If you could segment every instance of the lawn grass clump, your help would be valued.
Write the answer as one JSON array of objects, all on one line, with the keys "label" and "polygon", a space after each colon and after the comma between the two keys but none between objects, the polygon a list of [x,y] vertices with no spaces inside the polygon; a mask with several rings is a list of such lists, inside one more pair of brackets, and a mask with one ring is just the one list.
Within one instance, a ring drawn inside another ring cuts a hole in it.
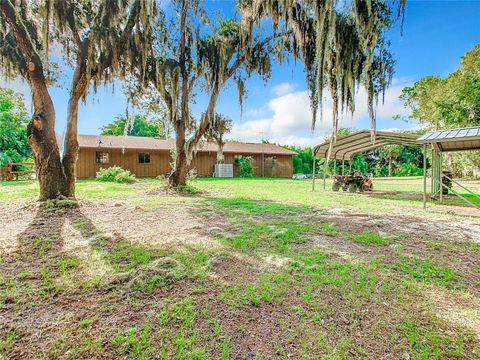
[{"label": "lawn grass clump", "polygon": [[100,252],[102,256],[112,268],[116,272],[124,272],[129,271],[141,265],[146,265],[156,258],[166,255],[158,249],[146,247],[131,243],[122,239],[115,239],[101,235],[97,235],[91,242],[92,247],[96,250]]},{"label": "lawn grass clump", "polygon": [[153,261],[147,265],[138,267],[126,272],[116,273],[112,274],[104,279],[103,288],[110,289],[121,285],[126,291],[140,291],[146,293],[150,293],[157,289],[162,288],[172,283],[185,277],[185,270],[182,264],[171,258],[167,257],[163,257]]},{"label": "lawn grass clump", "polygon": [[301,244],[307,241],[306,234],[310,232],[309,225],[297,220],[275,220],[277,221],[263,222],[251,221],[243,223],[241,231],[233,236],[226,238],[226,241],[235,248],[241,250],[249,250],[266,249],[275,250],[282,253],[287,252],[292,244]]},{"label": "lawn grass clump", "polygon": [[60,272],[63,276],[67,276],[71,274],[72,273],[74,269],[78,268],[80,265],[80,258],[79,258],[75,256],[71,256],[69,257],[65,257],[60,259],[58,265]]},{"label": "lawn grass clump", "polygon": [[286,294],[295,283],[295,280],[289,272],[284,270],[280,270],[273,272],[264,272],[255,283],[235,284],[236,285],[227,286],[223,289],[219,297],[222,302],[234,308],[238,308],[252,306],[257,307],[263,304],[282,303]]},{"label": "lawn grass clump", "polygon": [[173,190],[177,193],[181,195],[197,195],[201,193],[201,191],[192,185],[187,184],[185,185],[180,185],[176,187],[172,187]]},{"label": "lawn grass clump", "polygon": [[355,242],[366,245],[389,245],[393,241],[394,237],[392,236],[382,236],[376,233],[368,231],[365,231],[361,233],[350,233],[346,237]]},{"label": "lawn grass clump", "polygon": [[204,348],[201,346],[203,334],[201,329],[196,326],[198,317],[205,317],[206,313],[201,311],[196,305],[192,297],[188,296],[183,298],[166,299],[162,304],[158,312],[159,332],[162,337],[162,353],[160,358],[193,359],[204,359],[209,358]]},{"label": "lawn grass clump", "polygon": [[337,231],[336,227],[334,223],[325,223],[322,225],[322,229],[325,234],[325,235],[330,236],[334,236],[337,232]]},{"label": "lawn grass clump", "polygon": [[458,274],[452,269],[448,267],[439,265],[428,259],[420,259],[416,257],[408,257],[404,256],[401,260],[392,265],[394,269],[407,275],[414,280],[438,285],[450,288],[460,287],[461,286]]},{"label": "lawn grass clump", "polygon": [[71,209],[78,208],[79,205],[76,199],[72,198],[60,197],[56,199],[49,199],[41,203],[40,206],[39,211],[42,211],[49,215],[61,215],[67,213]]},{"label": "lawn grass clump", "polygon": [[237,213],[237,212],[250,215],[289,215],[296,214],[305,210],[305,207],[293,205],[264,201],[257,201],[244,198],[212,198],[207,201],[212,202],[216,205],[233,212]]},{"label": "lawn grass clump", "polygon": [[151,326],[148,322],[144,324],[143,329],[139,330],[133,327],[121,332],[117,333],[112,341],[113,345],[120,349],[120,355],[128,355],[129,358],[134,359],[148,359],[154,356],[154,347],[152,341],[152,333]]},{"label": "lawn grass clump", "polygon": [[8,351],[12,348],[14,344],[16,339],[19,337],[15,330],[12,330],[7,333],[6,334],[4,338],[0,338],[0,358],[7,355]]},{"label": "lawn grass clump", "polygon": [[406,338],[408,342],[409,352],[415,359],[452,359],[465,358],[467,351],[468,344],[472,340],[470,336],[461,333],[454,338],[442,332],[439,328],[439,324],[435,323],[431,324],[423,323],[410,314],[399,326],[398,330],[401,335]]},{"label": "lawn grass clump", "polygon": [[128,170],[126,170],[118,166],[113,166],[108,168],[101,168],[96,174],[96,180],[99,181],[105,182],[128,183],[132,183],[136,181],[135,175]]}]

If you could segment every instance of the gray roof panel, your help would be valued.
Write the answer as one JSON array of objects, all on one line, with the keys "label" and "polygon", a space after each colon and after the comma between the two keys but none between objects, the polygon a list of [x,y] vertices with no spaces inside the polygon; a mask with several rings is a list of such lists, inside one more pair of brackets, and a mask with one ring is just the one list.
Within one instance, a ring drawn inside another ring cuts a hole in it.
[{"label": "gray roof panel", "polygon": [[438,147],[444,151],[480,150],[480,126],[479,126],[465,128],[451,129],[440,131],[435,131],[425,134],[417,139],[417,143],[422,144],[438,144]]},{"label": "gray roof panel", "polygon": [[[375,135],[375,143],[372,142],[370,131],[364,130],[343,137],[339,137],[333,146],[331,157],[331,159],[347,159],[356,154],[382,146],[390,144],[401,144],[415,146],[419,146],[416,142],[417,136],[412,134],[396,132],[390,132],[378,131]],[[318,157],[326,157],[328,153],[330,142],[326,140],[325,142],[314,147],[315,155]]]}]

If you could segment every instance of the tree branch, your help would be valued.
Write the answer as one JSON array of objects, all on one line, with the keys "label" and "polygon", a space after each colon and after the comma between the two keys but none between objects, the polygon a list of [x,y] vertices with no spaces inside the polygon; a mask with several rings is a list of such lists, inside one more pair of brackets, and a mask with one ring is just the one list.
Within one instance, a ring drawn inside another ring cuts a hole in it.
[{"label": "tree branch", "polygon": [[43,65],[40,57],[36,50],[31,37],[25,25],[26,20],[19,17],[13,5],[10,0],[0,0],[0,9],[4,17],[11,28],[17,45],[23,56],[25,69],[23,73],[30,83],[32,89],[34,106],[36,110],[43,109],[43,111],[54,114],[53,104],[49,94],[46,80],[43,69]]}]

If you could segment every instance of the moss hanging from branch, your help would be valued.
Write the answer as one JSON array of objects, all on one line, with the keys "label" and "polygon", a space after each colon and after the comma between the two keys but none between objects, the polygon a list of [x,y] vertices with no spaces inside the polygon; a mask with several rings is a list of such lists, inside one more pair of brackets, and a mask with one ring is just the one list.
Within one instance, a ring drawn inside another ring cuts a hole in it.
[{"label": "moss hanging from branch", "polygon": [[[246,44],[253,38],[257,28],[264,19],[270,19],[274,32],[288,32],[291,36],[284,40],[283,47],[289,50],[293,57],[302,61],[305,68],[307,85],[309,89],[312,111],[312,129],[314,129],[317,119],[317,110],[322,116],[322,101],[325,88],[329,90],[333,102],[332,125],[333,129],[332,140],[335,141],[339,111],[347,110],[353,114],[355,107],[355,91],[362,84],[367,92],[369,113],[372,123],[372,135],[375,130],[375,107],[379,94],[384,92],[389,85],[393,74],[393,62],[383,38],[384,31],[389,28],[396,17],[403,16],[406,0],[395,3],[378,0],[356,0],[346,4],[339,4],[339,0],[285,0],[281,2],[274,0],[243,0],[238,4],[245,30],[243,40]],[[395,7],[398,9],[395,16],[391,16]],[[282,60],[283,56],[280,51],[278,59]]]}]

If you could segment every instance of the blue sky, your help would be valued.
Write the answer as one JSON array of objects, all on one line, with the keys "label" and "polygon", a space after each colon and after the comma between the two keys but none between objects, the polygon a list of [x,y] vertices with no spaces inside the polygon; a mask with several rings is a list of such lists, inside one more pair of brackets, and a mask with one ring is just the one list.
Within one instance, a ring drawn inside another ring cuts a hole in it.
[{"label": "blue sky", "polygon": [[[480,42],[480,1],[407,1],[403,35],[401,36],[399,23],[388,34],[392,44],[391,49],[397,62],[393,84],[388,91],[385,104],[378,109],[377,129],[403,129],[414,128],[419,125],[414,122],[409,123],[391,119],[394,114],[408,115],[408,109],[404,109],[398,98],[402,88],[427,75],[437,75],[444,76],[458,68],[460,63],[460,57],[467,51]],[[271,80],[266,85],[256,77],[251,78],[247,83],[248,94],[241,114],[236,89],[233,83],[223,92],[219,100],[217,111],[226,114],[234,120],[235,126],[229,137],[246,141],[257,141],[264,139],[284,144],[306,146],[319,142],[330,130],[331,119],[329,110],[330,102],[325,100],[323,121],[317,124],[315,133],[311,135],[309,102],[301,63],[294,64],[273,65]],[[107,124],[117,115],[125,113],[126,101],[121,90],[121,84],[117,83],[113,92],[112,86],[101,87],[97,93],[89,96],[85,105],[81,106],[79,116],[79,134],[97,134],[101,126]],[[51,87],[51,93],[56,106],[57,118],[57,131],[63,132],[65,127],[66,112],[71,71],[66,70],[60,82],[61,87]],[[369,120],[366,111],[366,97],[361,89],[357,96],[357,111],[353,118],[346,116],[342,117],[341,125],[360,129],[369,128]],[[207,7],[214,12],[218,10],[228,14],[234,12],[234,3],[230,1],[206,1]],[[26,94],[26,98],[30,97],[28,87],[18,81],[5,83],[2,79],[0,85],[11,87]],[[192,107],[194,114],[200,114],[205,108],[205,97],[200,94],[196,103]]]}]

